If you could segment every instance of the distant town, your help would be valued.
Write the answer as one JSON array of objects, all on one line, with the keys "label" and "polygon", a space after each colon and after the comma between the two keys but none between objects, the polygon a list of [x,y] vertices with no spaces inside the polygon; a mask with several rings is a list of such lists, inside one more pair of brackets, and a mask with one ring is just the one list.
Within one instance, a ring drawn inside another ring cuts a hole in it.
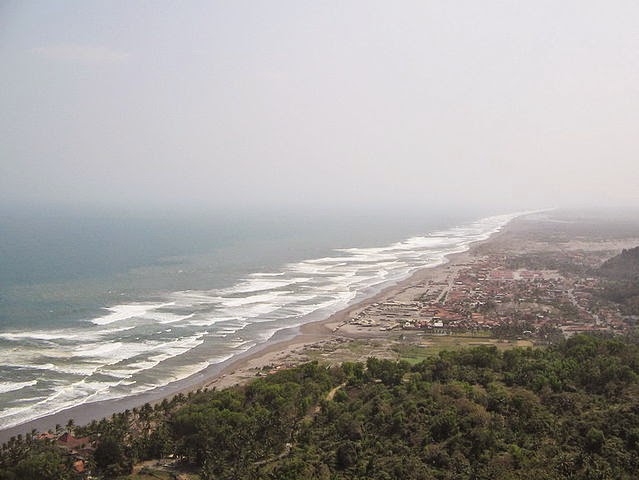
[{"label": "distant town", "polygon": [[[635,329],[639,317],[625,310],[622,304],[608,299],[605,292],[610,288],[611,280],[599,270],[600,264],[619,253],[620,249],[636,245],[639,240],[632,238],[584,241],[564,230],[559,237],[554,229],[548,239],[539,239],[526,250],[511,250],[512,238],[497,239],[484,246],[479,246],[474,253],[443,268],[443,275],[410,285],[397,294],[353,312],[352,316],[336,327],[336,331],[347,325],[357,327],[357,330],[370,329],[383,331],[400,330],[418,330],[431,335],[477,334],[483,332],[499,338],[530,338],[542,343],[584,332],[627,333]],[[524,235],[525,228],[512,228],[508,237]]]}]

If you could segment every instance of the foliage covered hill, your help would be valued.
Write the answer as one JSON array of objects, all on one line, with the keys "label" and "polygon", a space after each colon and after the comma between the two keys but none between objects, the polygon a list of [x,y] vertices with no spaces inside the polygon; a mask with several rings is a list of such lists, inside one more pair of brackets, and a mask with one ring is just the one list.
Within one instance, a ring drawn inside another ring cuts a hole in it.
[{"label": "foliage covered hill", "polygon": [[[578,336],[550,349],[514,349],[501,352],[489,346],[444,353],[415,365],[369,358],[367,364],[347,364],[331,368],[311,363],[258,380],[246,386],[218,392],[203,392],[155,406],[114,416],[112,420],[92,424],[81,434],[89,433],[101,441],[91,466],[100,476],[115,477],[137,460],[175,453],[183,464],[197,468],[205,479],[632,479],[639,470],[639,346],[629,341]],[[37,446],[27,450],[3,449],[0,478],[23,478],[19,472],[29,472],[32,478],[72,478],[38,474],[37,464],[53,466],[54,447]]]},{"label": "foliage covered hill", "polygon": [[599,269],[599,273],[603,276],[616,280],[639,280],[639,246],[631,249],[625,249],[618,255],[609,259],[602,264]]},{"label": "foliage covered hill", "polygon": [[598,270],[599,274],[608,280],[605,285],[602,295],[605,299],[620,304],[622,311],[627,314],[634,315],[639,315],[639,246],[631,249],[623,250],[622,253],[604,262]]}]

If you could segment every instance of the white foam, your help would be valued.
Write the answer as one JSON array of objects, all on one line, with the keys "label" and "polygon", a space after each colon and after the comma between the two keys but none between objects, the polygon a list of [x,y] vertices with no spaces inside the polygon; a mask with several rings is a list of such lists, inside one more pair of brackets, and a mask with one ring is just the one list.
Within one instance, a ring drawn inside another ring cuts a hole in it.
[{"label": "white foam", "polygon": [[107,308],[110,313],[106,315],[89,320],[93,323],[99,325],[105,325],[147,315],[154,310],[169,306],[174,305],[174,301],[167,303],[135,303],[118,305]]},{"label": "white foam", "polygon": [[71,339],[78,338],[78,334],[67,331],[27,331],[25,332],[8,332],[0,334],[0,338],[12,341],[31,340],[48,340]]},{"label": "white foam", "polygon": [[[128,389],[128,394],[140,394],[158,387],[166,386],[167,384],[187,378],[200,372],[210,366],[211,362],[204,361],[193,364],[180,366],[174,369],[170,374],[161,376],[155,381],[151,383],[140,384],[137,382],[132,381],[128,382],[121,382],[120,386],[126,387],[131,386],[135,387]],[[213,359],[213,363],[217,363],[232,357],[232,354],[225,357],[220,357],[220,359]],[[106,397],[103,399],[107,399],[110,397]]]},{"label": "white foam", "polygon": [[50,395],[32,404],[20,407],[6,409],[0,412],[0,418],[5,419],[2,423],[2,428],[7,428],[41,416],[56,413],[70,407],[80,405],[94,400],[97,394],[116,384],[116,382],[88,382],[83,380],[61,388]]},{"label": "white foam", "polygon": [[134,324],[133,326],[129,326],[110,329],[97,331],[95,334],[97,336],[104,336],[129,330],[136,328]]},{"label": "white foam", "polygon": [[158,312],[153,314],[151,318],[157,321],[162,324],[170,324],[183,321],[191,318],[195,315],[194,313],[186,315],[179,315],[173,314],[166,312]]},{"label": "white foam", "polygon": [[171,297],[176,300],[174,303],[178,305],[189,305],[193,306],[214,303],[216,295],[212,292],[199,291],[187,290],[189,291],[184,291],[172,292]]},{"label": "white foam", "polygon": [[100,345],[92,345],[76,349],[72,354],[73,357],[85,357],[98,358],[102,357],[109,358],[114,358],[114,353],[118,351],[122,354],[123,347],[123,343],[119,342],[113,342]]},{"label": "white foam", "polygon": [[83,328],[84,329],[71,328],[60,330],[36,331],[30,331],[8,332],[0,333],[0,339],[3,339],[16,342],[29,341],[43,341],[47,342],[56,341],[61,341],[66,344],[69,341],[87,343],[85,342],[94,341],[102,337],[114,334],[135,328],[135,326],[124,327],[102,330],[97,331]]},{"label": "white foam", "polygon": [[228,321],[237,320],[238,316],[219,316],[215,315],[217,316],[212,316],[206,317],[200,320],[192,320],[188,322],[188,326],[203,327],[208,327],[219,323]]},{"label": "white foam", "polygon": [[0,382],[0,394],[23,389],[24,388],[36,385],[38,383],[37,379],[32,381],[22,382]]},{"label": "white foam", "polygon": [[245,297],[218,297],[217,299],[222,306],[234,308],[254,304],[266,304],[271,303],[279,297],[288,293],[294,293],[291,291],[277,291],[266,293],[253,295]]},{"label": "white foam", "polygon": [[309,280],[308,278],[299,278],[272,280],[260,280],[251,278],[243,281],[228,289],[222,290],[223,294],[235,294],[259,292],[282,288]]}]

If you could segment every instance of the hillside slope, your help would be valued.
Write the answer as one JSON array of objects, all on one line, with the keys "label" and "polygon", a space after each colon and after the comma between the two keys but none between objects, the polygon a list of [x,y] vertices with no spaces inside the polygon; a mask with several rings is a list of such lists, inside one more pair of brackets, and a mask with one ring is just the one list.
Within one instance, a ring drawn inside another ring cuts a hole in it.
[{"label": "hillside slope", "polygon": [[614,280],[635,280],[639,279],[639,246],[629,249],[625,249],[618,255],[607,260],[599,267],[598,271],[601,275]]}]

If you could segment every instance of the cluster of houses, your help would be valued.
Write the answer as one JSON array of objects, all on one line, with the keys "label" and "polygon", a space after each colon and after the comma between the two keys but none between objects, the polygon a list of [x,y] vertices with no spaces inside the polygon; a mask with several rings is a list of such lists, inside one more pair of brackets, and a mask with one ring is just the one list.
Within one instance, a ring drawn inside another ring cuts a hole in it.
[{"label": "cluster of houses", "polygon": [[45,432],[36,436],[37,439],[44,440],[54,443],[59,447],[65,450],[71,461],[72,467],[77,473],[82,474],[86,473],[87,467],[87,460],[95,450],[96,444],[88,437],[75,437],[68,431],[60,435],[57,435],[51,432]]},{"label": "cluster of houses", "polygon": [[628,323],[615,308],[596,304],[593,300],[593,292],[597,287],[597,279],[562,275],[555,270],[511,269],[505,268],[505,256],[488,255],[474,260],[455,271],[451,282],[428,285],[418,299],[411,301],[391,300],[372,304],[361,311],[348,322],[353,325],[384,330],[405,329],[420,330],[433,334],[449,334],[457,332],[489,331],[499,326],[519,323],[528,325],[531,333],[547,327],[558,328],[566,335],[583,332],[624,330]]}]

